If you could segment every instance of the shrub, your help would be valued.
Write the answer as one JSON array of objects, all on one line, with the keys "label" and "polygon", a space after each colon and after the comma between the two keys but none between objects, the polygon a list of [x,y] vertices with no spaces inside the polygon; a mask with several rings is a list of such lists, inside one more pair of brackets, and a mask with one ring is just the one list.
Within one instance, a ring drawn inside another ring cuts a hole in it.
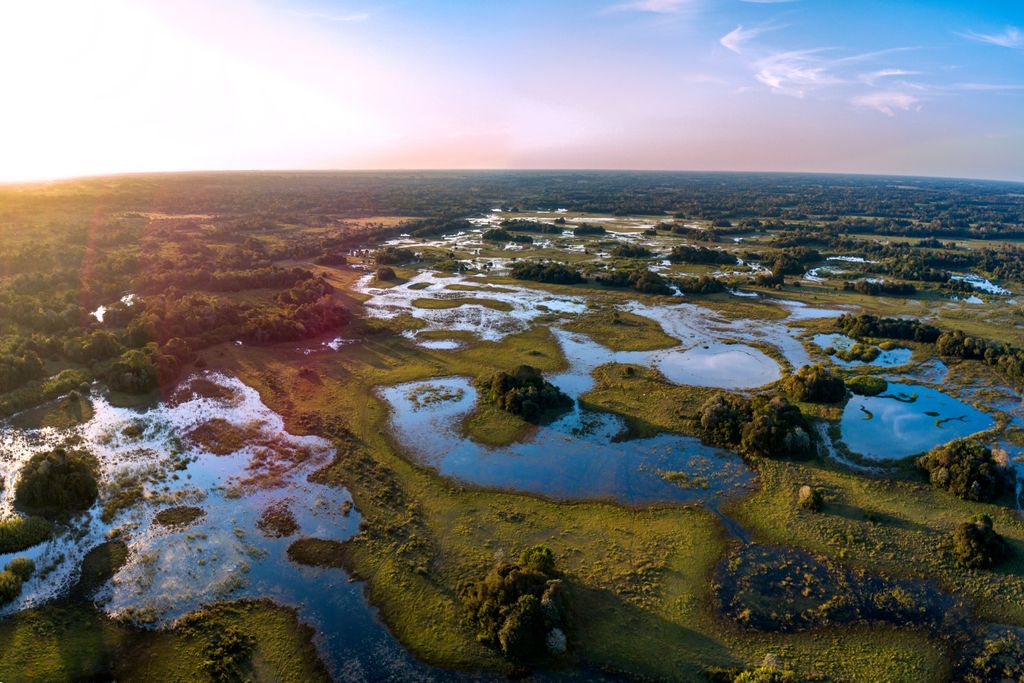
[{"label": "shrub", "polygon": [[833,355],[847,362],[858,361],[869,363],[877,359],[881,352],[880,348],[869,344],[856,343],[847,349],[833,350]]},{"label": "shrub", "polygon": [[941,333],[940,329],[913,319],[891,318],[882,318],[868,314],[857,315],[845,314],[839,317],[837,323],[838,329],[851,337],[857,338],[868,337],[895,339],[932,343],[938,339]]},{"label": "shrub", "polygon": [[845,383],[829,367],[818,365],[801,367],[796,373],[787,379],[786,384],[787,390],[796,400],[815,403],[834,403],[842,400],[846,395]]},{"label": "shrub", "polygon": [[23,581],[27,581],[35,571],[35,564],[32,559],[25,557],[15,557],[7,563],[5,570],[18,576]]},{"label": "shrub", "polygon": [[0,553],[18,552],[43,542],[51,536],[53,528],[49,521],[41,517],[31,516],[33,517],[19,517],[11,519],[0,520]]},{"label": "shrub", "polygon": [[555,568],[554,559],[550,549],[542,546],[534,546],[523,551],[517,564],[498,562],[482,580],[471,582],[463,586],[461,592],[471,620],[478,628],[478,640],[498,649],[507,657],[517,660],[534,660],[548,652],[557,654],[564,651],[569,605],[566,589]]},{"label": "shrub", "polygon": [[673,263],[687,263],[733,265],[737,263],[736,257],[726,251],[704,247],[695,247],[687,245],[678,245],[673,248],[666,258]]},{"label": "shrub", "polygon": [[514,279],[527,280],[556,284],[575,284],[585,282],[585,280],[577,269],[556,262],[544,261],[520,261],[512,265],[511,274]]},{"label": "shrub", "polygon": [[98,492],[95,474],[95,461],[90,455],[79,452],[69,453],[62,448],[57,448],[51,451],[35,454],[22,469],[15,491],[15,503],[19,508],[39,512],[45,516],[59,516],[70,512],[87,509],[95,501]]},{"label": "shrub", "polygon": [[619,244],[611,250],[611,255],[618,258],[647,258],[653,255],[652,250],[640,245],[635,245]]},{"label": "shrub", "polygon": [[749,400],[742,396],[720,393],[714,395],[705,402],[701,408],[699,414],[697,428],[703,440],[714,445],[725,447],[734,447],[738,445],[741,438],[743,425],[751,418],[752,408]]},{"label": "shrub", "polygon": [[242,667],[248,661],[255,646],[255,641],[252,636],[243,632],[237,625],[231,624],[224,628],[213,631],[211,639],[204,649],[201,665],[214,681],[224,682],[245,680]]},{"label": "shrub", "polygon": [[818,489],[808,485],[800,486],[798,493],[798,505],[802,508],[810,511],[817,512],[821,509],[824,501],[822,492]]},{"label": "shrub", "polygon": [[477,380],[476,384],[485,398],[500,408],[529,421],[539,420],[546,412],[570,409],[574,401],[549,382],[545,381],[539,370],[527,365],[522,365],[511,371],[500,371],[487,378]]},{"label": "shrub", "polygon": [[314,262],[318,265],[332,266],[333,265],[348,265],[348,259],[346,255],[339,253],[326,253],[316,257]]},{"label": "shrub", "polygon": [[717,394],[706,401],[699,412],[696,428],[702,439],[711,444],[737,449],[744,455],[754,457],[790,457],[800,459],[812,457],[816,454],[815,443],[810,428],[798,406],[791,404],[782,396],[761,395],[750,399],[740,396]]},{"label": "shrub", "polygon": [[526,568],[546,574],[554,575],[555,569],[555,564],[553,552],[547,546],[539,545],[534,545],[523,550],[520,555],[519,560],[519,565]]},{"label": "shrub", "polygon": [[20,594],[22,585],[22,579],[16,574],[10,571],[0,571],[0,606],[12,601]]},{"label": "shrub", "polygon": [[507,230],[500,228],[493,228],[482,232],[482,239],[488,241],[505,242],[511,241],[513,237]]},{"label": "shrub", "polygon": [[591,224],[582,224],[574,229],[573,232],[574,236],[603,235],[607,234],[606,229],[600,226]]},{"label": "shrub", "polygon": [[374,262],[378,265],[397,265],[414,261],[417,255],[412,250],[390,246],[378,250],[374,255]]},{"label": "shrub", "polygon": [[959,525],[951,534],[952,552],[958,563],[966,568],[981,569],[989,568],[997,564],[1009,555],[1009,547],[1001,535],[994,531],[992,518],[986,514],[975,518],[970,522]]},{"label": "shrub", "polygon": [[686,276],[678,279],[675,283],[681,292],[685,294],[708,294],[722,292],[726,290],[726,285],[720,280],[714,277],[703,275],[699,277]]},{"label": "shrub", "polygon": [[752,418],[743,426],[739,450],[745,455],[756,457],[788,457],[798,459],[806,459],[815,456],[815,444],[809,427],[798,406],[792,405],[783,396],[767,397],[755,397]]},{"label": "shrub", "polygon": [[765,667],[760,667],[755,669],[749,670],[742,672],[733,679],[733,683],[795,683],[799,680],[794,672],[789,670],[783,670]]},{"label": "shrub", "polygon": [[993,500],[1006,491],[1012,490],[1013,482],[1012,473],[994,458],[991,449],[973,440],[961,439],[933,450],[917,459],[917,466],[927,474],[932,485],[964,499],[985,502]]},{"label": "shrub", "polygon": [[375,275],[377,280],[384,281],[394,281],[396,278],[396,272],[390,267],[384,266],[379,268],[378,268]]},{"label": "shrub", "polygon": [[875,396],[887,390],[888,384],[884,378],[870,375],[861,375],[850,378],[846,383],[847,388],[854,394],[866,396]]}]

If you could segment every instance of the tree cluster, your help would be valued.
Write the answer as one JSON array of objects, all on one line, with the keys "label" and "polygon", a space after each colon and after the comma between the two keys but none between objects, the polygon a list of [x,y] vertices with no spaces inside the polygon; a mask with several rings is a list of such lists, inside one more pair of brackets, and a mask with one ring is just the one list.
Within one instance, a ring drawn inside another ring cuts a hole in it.
[{"label": "tree cluster", "polygon": [[797,405],[790,404],[783,396],[758,395],[751,398],[723,393],[718,393],[707,400],[697,416],[695,427],[703,440],[714,445],[735,449],[745,456],[754,457],[808,459],[817,454],[812,430]]},{"label": "tree cluster", "polygon": [[935,449],[917,459],[918,468],[927,474],[932,485],[963,499],[984,502],[993,501],[1005,492],[1012,490],[1013,482],[1012,472],[1002,463],[998,462],[989,448],[974,440],[960,439]]},{"label": "tree cluster", "polygon": [[519,416],[528,421],[536,421],[546,414],[571,408],[573,404],[572,399],[555,386],[544,379],[540,371],[529,365],[521,365],[510,371],[500,371],[488,377],[476,380],[476,385],[484,398],[506,411]]},{"label": "tree cluster", "polygon": [[846,395],[846,386],[842,378],[837,375],[830,367],[820,364],[802,367],[794,374],[787,378],[785,385],[788,392],[795,400],[814,403],[835,403],[843,400]]},{"label": "tree cluster", "polygon": [[586,282],[578,269],[553,261],[518,261],[511,266],[511,276],[516,279],[536,281],[553,284],[576,284]]},{"label": "tree cluster", "polygon": [[478,630],[478,639],[489,646],[497,648],[507,657],[516,661],[531,662],[566,651],[570,605],[568,592],[560,573],[556,570],[553,555],[549,547],[533,546],[523,551],[516,563],[498,562],[483,579],[463,585],[461,592],[470,619]]}]

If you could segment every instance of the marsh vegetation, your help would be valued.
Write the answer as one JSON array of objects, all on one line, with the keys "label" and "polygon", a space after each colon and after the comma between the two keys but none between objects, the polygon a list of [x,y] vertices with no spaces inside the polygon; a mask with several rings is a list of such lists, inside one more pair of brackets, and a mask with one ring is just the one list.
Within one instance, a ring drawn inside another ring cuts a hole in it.
[{"label": "marsh vegetation", "polygon": [[677,174],[414,174],[409,173],[134,177],[1,191],[6,213],[0,227],[0,482],[0,679],[144,678],[161,669],[190,680],[313,680],[359,670],[369,677],[449,680],[463,672],[604,671],[656,680],[997,680],[1018,675],[1024,616],[1024,527],[1018,504],[1024,417],[1021,405],[1021,194],[1005,185],[912,179],[899,187],[871,178]]}]

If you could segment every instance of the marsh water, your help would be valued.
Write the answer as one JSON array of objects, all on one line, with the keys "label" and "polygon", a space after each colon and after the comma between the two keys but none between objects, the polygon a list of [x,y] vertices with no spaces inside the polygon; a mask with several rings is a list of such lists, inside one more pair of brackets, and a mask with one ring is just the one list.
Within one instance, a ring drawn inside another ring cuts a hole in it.
[{"label": "marsh water", "polygon": [[[38,571],[24,584],[22,594],[0,612],[6,614],[40,604],[64,593],[75,583],[82,558],[91,549],[116,534],[129,546],[128,562],[94,596],[101,609],[113,615],[128,616],[145,626],[163,626],[211,601],[263,596],[297,609],[300,620],[314,626],[316,644],[331,674],[339,680],[450,680],[456,676],[423,665],[406,652],[377,617],[365,597],[362,583],[351,582],[344,570],[301,566],[287,560],[287,546],[300,535],[342,541],[358,532],[359,516],[346,489],[310,482],[308,476],[334,456],[326,440],[287,434],[280,416],[264,406],[255,390],[225,375],[207,375],[203,384],[217,386],[214,397],[191,393],[187,382],[181,400],[161,403],[145,411],[114,407],[100,395],[93,395],[94,417],[79,428],[67,430],[0,429],[0,470],[5,484],[0,500],[4,517],[13,514],[13,484],[22,464],[35,453],[71,440],[93,452],[99,462],[101,491],[129,478],[144,482],[145,496],[104,522],[100,504],[62,524],[54,539],[21,552],[0,555],[0,567],[15,556],[31,557]],[[246,431],[246,443],[235,451],[217,456],[186,437],[213,417]],[[280,538],[263,533],[257,522],[269,506],[287,507],[299,529]],[[159,510],[184,505],[202,508],[204,516],[183,527],[164,527],[153,520]]]},{"label": "marsh water", "polygon": [[992,417],[971,405],[928,386],[913,384],[890,383],[886,392],[876,396],[853,396],[846,405],[841,420],[842,439],[851,450],[870,459],[881,460],[902,458],[922,453],[952,440],[965,437],[991,428],[996,424]]}]

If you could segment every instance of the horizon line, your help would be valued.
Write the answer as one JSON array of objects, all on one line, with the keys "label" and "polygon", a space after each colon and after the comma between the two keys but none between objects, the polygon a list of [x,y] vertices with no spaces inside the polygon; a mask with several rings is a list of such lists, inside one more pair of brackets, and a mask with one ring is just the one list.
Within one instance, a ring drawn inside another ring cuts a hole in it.
[{"label": "horizon line", "polygon": [[572,168],[526,167],[513,168],[501,167],[468,167],[368,168],[292,168],[206,169],[151,171],[132,171],[64,176],[18,180],[0,180],[0,188],[29,187],[82,181],[153,176],[176,176],[210,174],[219,175],[240,174],[356,174],[380,173],[389,174],[414,173],[610,173],[633,174],[655,173],[674,174],[771,175],[833,176],[851,176],[867,178],[883,178],[1004,183],[1024,185],[1024,178],[951,176],[905,173],[891,173],[852,171],[737,170],[720,170],[645,168]]}]

